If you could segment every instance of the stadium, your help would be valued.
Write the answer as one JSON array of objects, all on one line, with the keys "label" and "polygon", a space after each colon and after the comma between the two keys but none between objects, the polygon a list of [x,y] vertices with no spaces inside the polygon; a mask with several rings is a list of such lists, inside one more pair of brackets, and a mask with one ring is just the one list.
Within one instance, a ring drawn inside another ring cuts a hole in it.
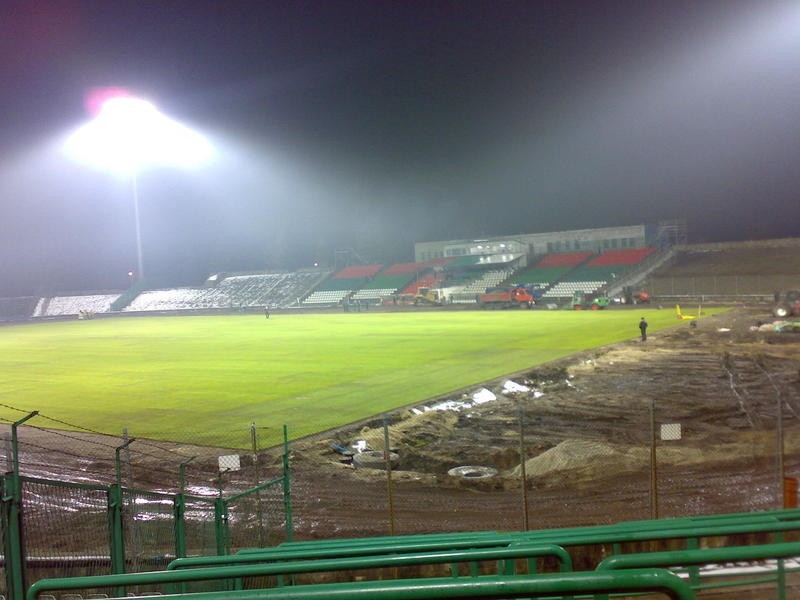
[{"label": "stadium", "polygon": [[[774,289],[787,289],[800,271],[797,240],[688,245],[681,225],[670,221],[658,227],[620,227],[417,244],[418,262],[281,272],[210,274],[202,287],[147,289],[142,281],[123,291],[3,299],[3,343],[4,399],[10,473],[21,475],[26,581],[57,575],[102,575],[115,565],[114,545],[103,559],[108,493],[120,493],[120,558],[127,572],[147,572],[171,557],[223,554],[295,540],[586,527],[646,519],[770,511],[794,504],[799,449],[796,445],[797,340],[773,324]],[[536,298],[532,306],[481,303],[486,292],[529,285]],[[81,507],[81,519],[62,532],[55,524],[56,514]],[[181,545],[175,547],[176,516],[166,506],[183,497]],[[589,565],[603,557],[587,544],[572,557]],[[650,322],[647,342],[640,341],[636,325],[642,315]],[[76,545],[62,536],[83,527],[87,540]],[[224,526],[213,515],[226,497]],[[437,291],[436,302],[421,299],[420,289]],[[307,373],[301,386],[284,369]],[[577,299],[612,298],[603,307]],[[102,408],[111,394],[116,399],[113,414]],[[133,589],[162,593],[161,587],[144,584]],[[253,343],[281,350],[259,353]],[[198,376],[210,370],[217,382]],[[14,351],[26,346],[24,362]]]},{"label": "stadium", "polygon": [[0,21],[0,113],[0,449],[0,600],[122,600],[144,596],[176,600],[384,600],[577,598],[786,599],[800,594],[800,283],[800,191],[794,158],[800,153],[800,6],[795,2],[637,2],[429,0],[109,2],[9,2]]}]

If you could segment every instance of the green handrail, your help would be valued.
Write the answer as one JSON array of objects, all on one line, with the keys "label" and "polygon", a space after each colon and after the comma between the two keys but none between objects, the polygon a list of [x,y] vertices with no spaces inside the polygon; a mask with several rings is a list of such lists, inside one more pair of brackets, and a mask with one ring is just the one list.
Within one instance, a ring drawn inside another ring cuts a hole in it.
[{"label": "green handrail", "polygon": [[[693,517],[684,517],[664,519],[625,522],[608,525],[551,529],[526,532],[470,532],[435,534],[419,534],[398,536],[351,538],[294,542],[285,542],[268,550],[282,549],[293,550],[304,548],[317,549],[323,547],[352,547],[360,545],[374,546],[381,542],[387,545],[394,545],[398,543],[464,539],[488,538],[494,536],[527,536],[540,534],[549,536],[578,534],[585,535],[592,533],[616,533],[620,531],[634,531],[657,530],[717,525],[741,525],[747,523],[771,522],[800,519],[800,509],[781,509],[781,510],[752,513],[735,513]],[[247,554],[263,552],[265,548],[246,548],[238,550],[237,554]]]},{"label": "green handrail", "polygon": [[[668,567],[698,565],[705,565],[719,562],[746,561],[770,559],[778,559],[778,565],[776,578],[780,600],[786,598],[786,585],[783,558],[800,556],[800,542],[793,542],[763,545],[714,548],[692,550],[670,551],[610,556],[599,563],[596,570],[615,570],[632,568],[655,567]],[[741,585],[748,582],[735,582],[727,585]]]},{"label": "green handrail", "polygon": [[618,555],[608,557],[598,564],[597,570],[611,570],[631,568],[701,565],[710,563],[743,560],[757,560],[800,556],[800,542],[783,543],[762,545],[713,548]]},{"label": "green handrail", "polygon": [[466,539],[455,541],[439,541],[432,543],[416,542],[390,546],[383,544],[371,547],[361,546],[350,548],[332,548],[324,547],[319,549],[283,550],[274,549],[251,553],[221,556],[192,557],[175,559],[167,566],[168,570],[202,566],[244,564],[264,562],[347,557],[370,556],[390,553],[397,554],[505,547],[520,540],[506,536],[501,538],[491,538],[475,540]]},{"label": "green handrail", "polygon": [[493,576],[454,579],[450,578],[415,579],[307,585],[279,588],[237,591],[190,593],[181,596],[182,600],[419,600],[479,598],[527,598],[561,596],[580,594],[655,592],[661,593],[675,600],[694,600],[695,596],[690,587],[676,575],[660,568],[636,570],[545,574],[541,575]]},{"label": "green handrail", "polygon": [[38,594],[46,591],[84,589],[103,587],[113,587],[120,589],[124,586],[169,584],[259,576],[373,568],[502,560],[506,561],[544,556],[555,556],[559,561],[562,572],[572,571],[572,563],[569,555],[564,549],[554,545],[520,545],[513,547],[483,550],[467,550],[447,552],[373,556],[265,563],[164,571],[46,579],[34,583],[27,592],[27,600],[35,600]]},{"label": "green handrail", "polygon": [[496,536],[480,536],[478,540],[469,538],[437,541],[432,543],[420,542],[387,544],[393,538],[379,538],[375,545],[358,544],[351,547],[328,547],[322,543],[319,548],[309,548],[285,550],[278,548],[229,556],[199,557],[177,559],[171,562],[168,569],[210,565],[241,564],[274,560],[288,560],[348,556],[366,556],[390,552],[401,553],[503,546],[520,542],[539,544],[557,544],[563,546],[573,546],[648,541],[664,539],[684,539],[690,542],[703,537],[753,533],[774,533],[786,531],[800,531],[800,521],[782,521],[770,519],[764,522],[732,524],[722,520],[719,524],[699,524],[695,526],[683,526],[673,529],[624,530],[595,533],[582,533],[579,529],[568,533],[543,531],[509,534],[500,534]]}]

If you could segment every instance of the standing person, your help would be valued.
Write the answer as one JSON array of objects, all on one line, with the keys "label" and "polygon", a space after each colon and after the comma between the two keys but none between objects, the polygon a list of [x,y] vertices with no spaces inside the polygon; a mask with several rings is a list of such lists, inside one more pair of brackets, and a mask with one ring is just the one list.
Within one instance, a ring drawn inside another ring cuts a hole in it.
[{"label": "standing person", "polygon": [[642,317],[639,323],[639,327],[641,334],[641,341],[644,342],[647,340],[647,330],[648,324],[644,317]]},{"label": "standing person", "polygon": [[268,305],[264,307],[264,310],[265,318],[268,319],[270,318],[269,306]]}]

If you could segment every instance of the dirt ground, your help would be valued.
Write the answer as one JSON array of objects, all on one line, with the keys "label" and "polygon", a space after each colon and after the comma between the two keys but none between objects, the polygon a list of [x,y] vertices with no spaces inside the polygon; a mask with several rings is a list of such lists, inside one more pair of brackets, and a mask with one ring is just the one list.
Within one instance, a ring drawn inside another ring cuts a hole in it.
[{"label": "dirt ground", "polygon": [[[381,418],[292,444],[293,498],[296,537],[300,539],[450,531],[523,529],[525,505],[530,529],[596,524],[650,518],[655,507],[661,517],[779,508],[782,501],[781,469],[786,476],[800,476],[800,334],[775,332],[767,308],[740,308],[695,322],[680,320],[675,328],[650,335],[646,343],[630,340],[485,383],[497,399],[474,405],[472,388],[388,415],[389,447],[396,452],[390,479],[382,459],[385,433]],[[349,465],[340,450],[363,439],[374,452],[374,468]],[[467,468],[468,477],[450,476],[447,471],[460,465],[496,469],[495,476],[479,477],[485,470]],[[681,424],[681,440],[661,440],[661,424]],[[653,431],[655,435],[655,505],[650,497]],[[432,410],[445,401],[473,403],[458,410]],[[778,410],[782,413],[783,465],[779,460]],[[526,391],[503,390],[509,380],[526,387]],[[522,488],[521,447],[525,457],[525,495]]]}]

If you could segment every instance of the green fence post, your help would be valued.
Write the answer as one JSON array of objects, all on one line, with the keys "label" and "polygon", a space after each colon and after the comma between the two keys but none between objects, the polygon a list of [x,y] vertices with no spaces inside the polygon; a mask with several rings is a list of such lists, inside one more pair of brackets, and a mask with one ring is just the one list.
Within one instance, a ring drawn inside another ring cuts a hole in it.
[{"label": "green fence post", "polygon": [[8,597],[13,600],[23,600],[25,593],[25,559],[22,493],[22,485],[20,476],[19,461],[18,426],[39,414],[38,411],[33,411],[21,419],[13,423],[11,427],[12,438],[11,447],[12,471],[3,478],[2,495],[2,526],[5,533],[3,546],[5,561],[6,578]]},{"label": "green fence post", "polygon": [[[111,561],[111,570],[112,574],[122,574],[126,572],[123,520],[123,497],[122,488],[116,484],[112,484],[108,489],[108,517],[109,545]],[[126,592],[125,587],[118,587],[115,591],[115,596],[124,596]]]},{"label": "green fence post", "polygon": [[214,504],[215,510],[215,531],[216,553],[221,556],[230,554],[229,542],[228,517],[227,503],[221,496],[216,499]]},{"label": "green fence post", "polygon": [[111,560],[111,570],[112,574],[119,574],[125,572],[125,554],[123,524],[123,505],[122,488],[116,484],[112,484],[108,489],[109,544]]},{"label": "green fence post", "polygon": [[185,521],[184,523],[185,511],[185,497],[183,493],[178,493],[173,499],[173,509],[175,545],[175,554],[176,558],[182,558],[186,556]]},{"label": "green fence post", "polygon": [[289,542],[293,541],[293,523],[291,493],[290,468],[289,456],[288,429],[287,425],[283,425],[284,441],[283,466],[283,484],[284,506],[284,511],[286,538]]},{"label": "green fence post", "polygon": [[3,548],[5,560],[5,575],[7,592],[10,600],[23,600],[25,592],[24,559],[22,537],[22,520],[20,479],[16,473],[11,472],[2,478],[2,528],[5,533]]},{"label": "green fence post", "polygon": [[179,464],[179,493],[174,497],[173,504],[173,514],[175,522],[174,535],[175,533],[175,553],[176,557],[186,557],[185,509],[185,466],[197,457],[193,456]]}]

